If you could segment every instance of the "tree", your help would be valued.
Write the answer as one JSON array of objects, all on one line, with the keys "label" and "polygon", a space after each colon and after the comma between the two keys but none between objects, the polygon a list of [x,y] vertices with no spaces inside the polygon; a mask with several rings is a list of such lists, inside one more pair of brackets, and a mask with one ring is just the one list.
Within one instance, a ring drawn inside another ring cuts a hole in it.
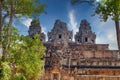
[{"label": "tree", "polygon": [[[1,60],[1,56],[0,59],[0,80],[10,80],[12,74],[12,70],[10,66],[10,62],[8,61],[2,62]],[[14,43],[16,43],[14,42],[19,39],[17,38],[18,36],[18,32],[13,26],[11,29],[12,34],[11,32],[11,34],[12,38],[10,39],[12,39],[10,43],[10,45]],[[7,38],[6,34],[7,32],[6,31],[8,27],[9,26],[5,25],[2,32],[3,35],[2,44],[5,45],[6,38]],[[4,49],[4,46],[3,47]],[[13,45],[13,47],[14,47],[14,46]],[[8,49],[8,51],[9,51],[9,50]],[[8,56],[7,57],[8,59]]]},{"label": "tree", "polygon": [[21,41],[17,43],[20,43],[18,44],[14,44],[13,43],[14,47],[11,47],[9,56],[9,59],[8,59],[12,65],[16,66],[14,71],[14,68],[13,67],[14,73],[14,77],[12,78],[16,78],[17,77],[15,76],[20,77],[22,76],[17,76],[17,74],[20,74],[24,76],[24,78],[26,78],[28,80],[32,80],[39,76],[39,73],[40,75],[42,71],[43,73],[43,69],[44,61],[40,59],[42,58],[45,51],[45,48],[42,43],[39,39],[39,35],[35,35],[33,40],[32,38],[31,38],[27,36],[26,38],[26,36],[22,36],[21,39]]},{"label": "tree", "polygon": [[119,52],[120,52],[120,28],[119,24],[120,14],[120,0],[102,0],[98,3],[98,7],[96,9],[96,14],[100,14],[100,15],[104,21],[108,21],[107,20],[110,16],[115,23],[116,30],[117,40]]},{"label": "tree", "polygon": [[[43,71],[44,61],[40,59],[42,58],[46,48],[44,46],[40,40],[39,39],[39,35],[36,34],[33,39],[28,36],[20,36],[18,33],[17,29],[16,29],[13,27],[11,27],[11,40],[9,45],[11,46],[8,49],[9,54],[7,55],[6,60],[5,62],[0,61],[0,80],[32,80],[38,77],[39,77],[39,75],[43,73]],[[3,36],[3,41],[1,42],[5,43],[7,37],[6,36],[7,31],[6,33],[6,31],[8,27],[7,25],[6,25],[3,30],[4,35]]]},{"label": "tree", "polygon": [[[44,12],[44,8],[47,7],[43,4],[41,4],[39,0],[0,0],[0,42],[2,43],[2,38],[3,40],[2,35],[3,37],[2,32],[4,30],[2,30],[4,26],[6,18],[10,17],[9,18],[8,24],[8,28],[6,32],[7,32],[6,45],[7,46],[3,48],[2,62],[3,61],[7,60],[6,59],[7,54],[8,54],[7,50],[9,46],[9,43],[11,39],[10,35],[11,31],[11,27],[13,20],[14,17],[18,17],[18,14],[20,18],[21,14],[23,16],[30,16],[34,14],[37,15],[41,13],[42,12]],[[2,45],[3,47],[3,44],[1,44]]]},{"label": "tree", "polygon": [[11,69],[8,62],[1,62],[0,67],[0,80],[10,80],[12,72],[11,73]]}]

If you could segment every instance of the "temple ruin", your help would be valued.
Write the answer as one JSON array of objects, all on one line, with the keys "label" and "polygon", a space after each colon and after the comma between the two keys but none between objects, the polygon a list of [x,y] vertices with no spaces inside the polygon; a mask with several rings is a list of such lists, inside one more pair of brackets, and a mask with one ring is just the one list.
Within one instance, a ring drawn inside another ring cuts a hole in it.
[{"label": "temple ruin", "polygon": [[[66,23],[59,20],[56,20],[53,28],[49,33],[48,31],[48,41],[45,42],[44,38],[43,40],[44,44],[47,49],[45,55],[44,54],[45,63],[44,67],[45,71],[44,80],[80,80],[80,76],[83,75],[97,75],[120,76],[120,63],[119,54],[118,50],[109,50],[109,44],[97,44],[95,43],[96,35],[93,31],[92,33],[91,27],[88,21],[86,20],[82,20],[80,24],[79,30],[75,35],[75,41],[72,41],[73,35],[72,31],[69,31]],[[33,29],[34,28],[38,26],[39,25],[35,25],[31,24],[31,28],[33,25],[34,27],[29,29],[29,34],[30,36],[37,32],[39,32],[38,30],[41,32],[41,28],[39,29]]]},{"label": "temple ruin", "polygon": [[44,42],[45,42],[46,38],[45,34],[43,33],[41,29],[40,22],[38,20],[34,20],[30,23],[32,24],[29,26],[29,31],[28,32],[30,37],[33,38],[35,34],[39,34],[40,36],[40,40]]}]

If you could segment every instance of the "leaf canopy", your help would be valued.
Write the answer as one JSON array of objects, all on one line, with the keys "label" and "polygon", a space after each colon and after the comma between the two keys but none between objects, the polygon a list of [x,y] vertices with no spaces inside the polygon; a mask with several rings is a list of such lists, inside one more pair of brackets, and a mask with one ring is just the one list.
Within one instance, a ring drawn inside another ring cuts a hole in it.
[{"label": "leaf canopy", "polygon": [[96,13],[101,15],[101,16],[104,21],[108,21],[107,20],[109,16],[113,18],[112,19],[116,21],[117,19],[117,22],[120,18],[119,15],[120,17],[120,0],[101,0],[98,4],[98,6],[96,10]]}]

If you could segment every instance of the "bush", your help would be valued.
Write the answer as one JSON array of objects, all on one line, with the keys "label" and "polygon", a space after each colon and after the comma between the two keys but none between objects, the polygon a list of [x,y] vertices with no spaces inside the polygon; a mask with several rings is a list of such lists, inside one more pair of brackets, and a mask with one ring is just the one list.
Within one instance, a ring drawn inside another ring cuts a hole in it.
[{"label": "bush", "polygon": [[8,62],[1,62],[0,69],[0,80],[10,80],[12,72]]},{"label": "bush", "polygon": [[13,80],[27,80],[24,75],[25,74],[20,73],[16,73],[13,78]]}]

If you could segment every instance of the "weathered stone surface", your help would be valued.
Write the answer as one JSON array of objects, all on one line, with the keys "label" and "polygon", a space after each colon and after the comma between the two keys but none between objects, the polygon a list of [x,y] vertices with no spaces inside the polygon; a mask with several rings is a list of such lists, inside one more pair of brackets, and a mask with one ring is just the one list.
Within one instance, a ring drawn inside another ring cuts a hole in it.
[{"label": "weathered stone surface", "polygon": [[41,29],[40,22],[37,20],[33,20],[31,23],[30,28],[29,26],[29,31],[28,32],[30,37],[33,38],[35,34],[39,34],[40,36],[40,40],[44,42],[45,42],[46,38],[45,34],[41,32],[43,31]]},{"label": "weathered stone surface", "polygon": [[[48,34],[48,41],[43,44],[46,46],[46,52],[44,56],[45,60],[45,67],[44,65],[45,71],[44,80],[82,80],[80,79],[87,80],[97,80],[99,79],[104,80],[104,78],[110,80],[108,79],[114,80],[110,77],[110,78],[108,76],[120,76],[120,60],[119,56],[120,56],[117,50],[109,50],[109,45],[107,44],[96,44],[95,41],[96,37],[95,33],[92,32],[90,24],[86,21],[88,20],[82,20],[80,26],[79,31],[75,36],[75,42],[73,41],[72,40],[73,33],[67,29],[67,24],[59,20],[56,20],[53,28],[50,33],[49,31]],[[35,27],[32,26],[39,26],[32,23],[30,28],[31,33],[29,33],[32,37],[33,33],[39,32],[40,34],[41,32],[41,28],[36,29],[38,28],[33,29],[31,29]],[[92,75],[96,75],[96,77],[94,76]],[[120,78],[120,77],[118,78],[119,80]],[[116,80],[118,79],[116,78],[115,78]],[[87,76],[82,76],[85,75]],[[107,75],[107,78],[106,76]]]},{"label": "weathered stone surface", "polygon": [[50,33],[49,31],[48,34],[48,42],[64,42],[62,43],[66,44],[71,41],[72,41],[73,34],[71,30],[70,32],[67,27],[67,24],[63,22],[58,19],[59,20],[56,20],[53,28]]},{"label": "weathered stone surface", "polygon": [[91,27],[87,20],[82,20],[80,24],[79,30],[80,31],[76,33],[75,37],[75,41],[79,43],[95,43],[96,36],[95,33],[94,34],[91,30]]}]

